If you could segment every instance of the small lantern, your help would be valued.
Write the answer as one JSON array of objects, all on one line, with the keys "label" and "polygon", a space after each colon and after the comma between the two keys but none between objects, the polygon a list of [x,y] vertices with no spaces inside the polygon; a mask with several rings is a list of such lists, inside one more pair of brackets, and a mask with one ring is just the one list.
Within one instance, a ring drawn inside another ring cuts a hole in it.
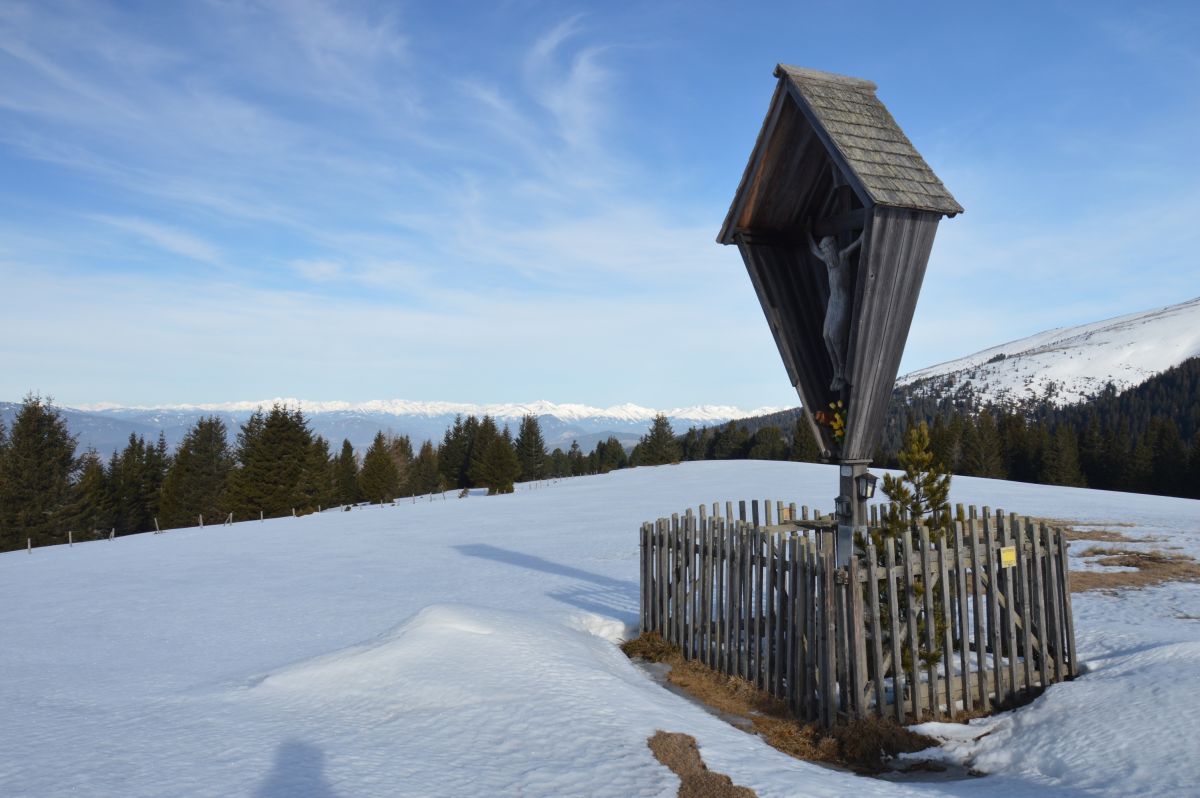
[{"label": "small lantern", "polygon": [[874,497],[878,478],[872,474],[867,472],[860,475],[857,479],[857,490],[859,499],[863,501],[869,500]]}]

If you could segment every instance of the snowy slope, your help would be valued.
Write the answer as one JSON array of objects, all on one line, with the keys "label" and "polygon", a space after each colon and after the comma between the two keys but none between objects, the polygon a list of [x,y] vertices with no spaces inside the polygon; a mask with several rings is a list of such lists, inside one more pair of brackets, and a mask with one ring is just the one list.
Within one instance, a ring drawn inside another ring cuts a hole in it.
[{"label": "snowy slope", "polygon": [[[814,504],[833,494],[835,471],[826,465],[732,461],[634,469],[556,482],[502,497],[451,498],[82,544],[0,555],[0,796],[508,796],[675,796],[678,780],[652,758],[645,741],[657,728],[694,734],[708,765],[765,796],[1075,796],[1194,795],[1200,700],[1193,683],[1200,661],[1200,585],[1177,585],[1120,596],[1077,595],[1075,609],[1086,676],[1052,688],[1037,702],[948,742],[944,756],[973,762],[993,775],[968,781],[900,785],[858,777],[792,759],[660,687],[623,657],[612,642],[636,620],[638,523],[704,501],[766,496]],[[1200,556],[1200,502],[959,478],[953,499],[1049,516],[1134,523],[1127,535],[1152,535]]]},{"label": "snowy slope", "polygon": [[968,383],[980,398],[998,403],[1040,399],[1049,395],[1058,404],[1079,402],[1098,392],[1110,381],[1120,390],[1139,383],[1191,357],[1200,356],[1200,297],[1180,304],[1085,325],[1051,330],[901,376],[896,385],[941,394]]}]

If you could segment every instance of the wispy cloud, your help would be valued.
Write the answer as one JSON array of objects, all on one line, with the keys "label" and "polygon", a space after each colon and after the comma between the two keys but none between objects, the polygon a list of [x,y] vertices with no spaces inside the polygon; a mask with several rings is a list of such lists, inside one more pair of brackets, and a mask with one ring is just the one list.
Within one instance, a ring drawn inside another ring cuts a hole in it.
[{"label": "wispy cloud", "polygon": [[91,218],[115,228],[133,234],[140,239],[171,253],[201,262],[215,265],[221,263],[221,256],[216,246],[198,236],[177,228],[140,218],[96,215]]}]

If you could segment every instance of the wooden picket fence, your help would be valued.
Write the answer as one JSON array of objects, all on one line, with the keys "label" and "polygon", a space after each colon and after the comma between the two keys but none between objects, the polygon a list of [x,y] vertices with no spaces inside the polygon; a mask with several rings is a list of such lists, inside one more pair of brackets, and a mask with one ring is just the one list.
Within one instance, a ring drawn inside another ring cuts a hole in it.
[{"label": "wooden picket fence", "polygon": [[[907,723],[1005,707],[1032,691],[1077,675],[1077,666],[1065,537],[1059,528],[1004,512],[958,506],[952,528],[939,535],[918,524],[877,550],[874,545],[860,546],[848,566],[837,567],[833,550],[835,522],[797,506],[755,502],[710,506],[641,526],[641,630],[659,633],[685,655],[721,672],[744,678],[787,703],[798,717],[828,726],[876,713]],[[872,527],[879,527],[879,506],[871,508]]]}]

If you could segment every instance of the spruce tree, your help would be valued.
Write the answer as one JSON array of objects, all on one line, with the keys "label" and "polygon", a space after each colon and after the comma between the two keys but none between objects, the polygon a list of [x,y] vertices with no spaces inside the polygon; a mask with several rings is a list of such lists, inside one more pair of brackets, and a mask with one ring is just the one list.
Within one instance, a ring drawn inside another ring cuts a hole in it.
[{"label": "spruce tree", "polygon": [[328,443],[321,435],[314,437],[308,449],[298,487],[300,498],[297,503],[297,511],[312,512],[331,506],[334,502],[335,484],[334,463]]},{"label": "spruce tree", "polygon": [[660,413],[656,415],[647,434],[639,441],[639,465],[659,465],[679,462],[681,454],[680,448],[668,419],[665,415]]},{"label": "spruce tree", "polygon": [[445,484],[450,487],[456,488],[467,487],[463,482],[468,462],[469,441],[466,426],[461,415],[457,415],[452,426],[447,429],[437,453],[439,468]]},{"label": "spruce tree", "polygon": [[488,444],[475,475],[476,484],[481,487],[488,487],[488,495],[512,493],[514,489],[514,481],[519,473],[520,465],[512,444],[502,435],[496,435]]},{"label": "spruce tree", "polygon": [[236,456],[238,467],[232,472],[229,484],[230,504],[236,518],[258,518],[260,511],[267,517],[276,517],[290,514],[304,505],[305,500],[300,487],[312,444],[312,435],[301,411],[275,404],[269,412],[256,411],[239,432]]},{"label": "spruce tree", "polygon": [[71,491],[71,503],[68,513],[69,518],[68,525],[72,530],[78,530],[82,534],[91,533],[97,537],[106,537],[115,525],[111,492],[103,462],[94,449],[88,449],[80,459],[79,466],[79,476]]},{"label": "spruce tree", "polygon": [[0,550],[23,548],[28,537],[37,545],[67,542],[72,480],[76,470],[75,441],[59,411],[51,405],[50,400],[31,394],[26,396],[14,420],[0,469]]},{"label": "spruce tree", "polygon": [[801,416],[797,418],[793,428],[792,439],[789,454],[789,459],[798,462],[809,462],[814,463],[820,461],[821,449],[812,432],[811,427],[805,417]]},{"label": "spruce tree", "polygon": [[747,452],[747,459],[766,460],[788,460],[788,447],[779,428],[775,426],[765,426],[756,431],[749,441],[749,448]]},{"label": "spruce tree", "polygon": [[533,414],[527,414],[522,419],[515,445],[517,458],[520,466],[519,481],[530,481],[543,479],[546,475],[546,455],[545,444],[538,420]]},{"label": "spruce tree", "polygon": [[709,459],[717,460],[744,459],[747,455],[751,444],[749,432],[744,425],[729,422],[714,433],[709,454]]},{"label": "spruce tree", "polygon": [[[469,487],[488,487],[485,474],[488,468],[485,464],[492,442],[501,436],[494,420],[488,415],[484,415],[470,435],[469,461],[467,477]],[[468,417],[468,430],[473,417]]]},{"label": "spruce tree", "polygon": [[231,511],[226,496],[226,491],[234,461],[228,442],[226,425],[218,416],[199,418],[186,434],[174,456],[172,464],[163,482],[159,513],[160,528],[188,527],[197,525],[200,515],[209,523],[220,522]]},{"label": "spruce tree", "polygon": [[391,453],[391,448],[384,434],[379,431],[364,456],[359,476],[359,485],[361,494],[367,501],[385,503],[393,501],[399,495],[400,483],[399,473]]},{"label": "spruce tree", "polygon": [[1042,462],[1041,482],[1045,484],[1082,487],[1085,483],[1080,465],[1077,439],[1074,431],[1066,424],[1059,424],[1054,431],[1049,444],[1045,447]]},{"label": "spruce tree", "polygon": [[566,476],[579,476],[586,473],[586,460],[577,441],[573,441],[566,455]]},{"label": "spruce tree", "polygon": [[427,440],[422,445],[409,470],[409,478],[408,492],[412,495],[421,495],[439,492],[442,488],[442,476],[439,469],[438,456],[431,442]]},{"label": "spruce tree", "polygon": [[407,495],[408,473],[411,463],[414,457],[410,438],[406,435],[397,436],[390,433],[387,437],[389,453],[395,463],[399,482],[398,495]]},{"label": "spruce tree", "polygon": [[596,456],[595,471],[599,473],[607,473],[613,470],[624,468],[628,465],[628,457],[623,446],[615,436],[609,436],[606,440],[598,443],[594,452]]},{"label": "spruce tree", "polygon": [[548,466],[549,476],[553,478],[561,478],[569,476],[569,464],[567,454],[563,452],[561,448],[556,447],[550,455],[548,459]]},{"label": "spruce tree", "polygon": [[353,505],[361,500],[358,482],[358,466],[352,445],[348,439],[344,439],[340,453],[335,464],[335,495],[331,504],[335,501],[339,504],[346,505]]},{"label": "spruce tree", "polygon": [[1151,474],[1149,488],[1150,492],[1161,495],[1185,496],[1188,461],[1188,453],[1174,419],[1156,417],[1151,419],[1146,435],[1152,456]]},{"label": "spruce tree", "polygon": [[1006,476],[999,437],[995,422],[990,412],[982,410],[972,423],[965,425],[960,469],[962,473],[980,477],[1002,479]]}]

